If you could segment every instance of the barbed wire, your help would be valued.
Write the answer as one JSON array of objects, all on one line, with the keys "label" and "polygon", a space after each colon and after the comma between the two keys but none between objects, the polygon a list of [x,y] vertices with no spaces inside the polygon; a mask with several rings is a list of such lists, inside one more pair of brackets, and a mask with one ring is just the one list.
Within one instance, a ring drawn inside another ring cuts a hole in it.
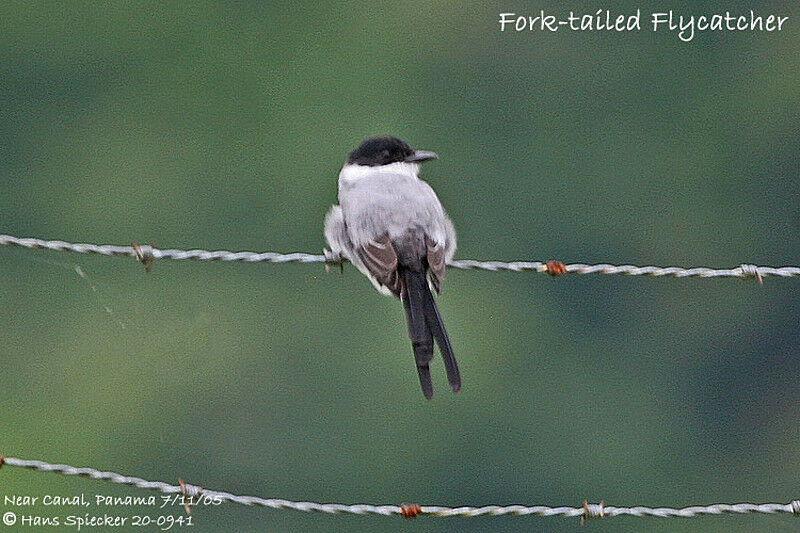
[{"label": "barbed wire", "polygon": [[563,517],[580,517],[582,521],[587,519],[623,516],[673,518],[688,518],[706,515],[739,514],[770,514],[789,513],[800,517],[800,500],[793,500],[787,504],[773,503],[753,504],[749,503],[727,504],[716,504],[678,508],[636,506],[632,507],[621,507],[607,506],[602,502],[594,504],[585,501],[581,507],[559,506],[490,505],[477,507],[469,506],[452,507],[411,504],[389,505],[355,504],[350,505],[287,500],[235,495],[229,492],[210,490],[181,481],[178,485],[152,481],[91,468],[48,463],[43,461],[0,456],[0,466],[6,465],[71,476],[79,476],[171,494],[181,494],[191,499],[197,505],[205,501],[216,503],[226,502],[273,509],[334,514],[401,516],[408,518],[424,515],[439,517],[518,516]]},{"label": "barbed wire", "polygon": [[[42,249],[108,256],[133,257],[144,264],[148,270],[154,261],[160,259],[257,263],[261,262],[280,263],[323,263],[327,265],[341,265],[344,261],[329,254],[288,253],[217,250],[213,251],[198,249],[185,250],[175,249],[159,249],[149,245],[139,245],[135,243],[130,246],[102,245],[83,243],[72,243],[56,240],[44,240],[36,238],[22,238],[9,235],[0,235],[0,245],[16,246],[31,249]],[[673,266],[669,267],[603,264],[563,264],[557,261],[513,261],[509,262],[497,261],[455,260],[448,263],[449,268],[472,270],[548,273],[552,275],[569,274],[594,274],[686,278],[690,277],[699,278],[727,277],[738,278],[755,278],[760,281],[765,277],[800,277],[800,267],[794,266],[775,267],[744,264],[728,269],[717,269],[705,267],[686,268]]]}]

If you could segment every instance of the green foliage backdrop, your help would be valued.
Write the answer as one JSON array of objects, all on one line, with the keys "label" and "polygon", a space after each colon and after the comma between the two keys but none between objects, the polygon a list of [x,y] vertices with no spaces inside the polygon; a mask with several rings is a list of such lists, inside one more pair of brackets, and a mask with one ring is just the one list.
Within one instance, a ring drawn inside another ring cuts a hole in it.
[{"label": "green foliage backdrop", "polygon": [[[800,140],[800,9],[792,2],[754,2],[754,10],[790,16],[781,34],[707,33],[686,44],[669,33],[499,33],[498,12],[673,9],[688,14],[733,9],[724,2],[561,3],[373,2],[159,2],[4,2],[0,15],[0,231],[16,235],[104,243],[152,242],[158,246],[320,252],[322,218],[336,198],[336,175],[346,153],[367,135],[391,133],[442,156],[423,170],[457,224],[461,258],[734,267],[741,263],[800,264]],[[511,504],[580,505],[584,499],[618,505],[677,506],[725,501],[788,501],[798,494],[800,434],[797,426],[800,286],[796,280],[684,280],[611,277],[571,277],[452,271],[439,301],[461,364],[465,387],[459,395],[449,393],[439,361],[433,370],[438,395],[425,403],[419,389],[399,303],[377,294],[353,268],[326,274],[321,266],[159,262],[148,275],[135,261],[2,248],[0,254],[0,454],[92,466],[174,483],[179,476],[201,485],[244,494],[348,503]],[[196,530],[499,531],[574,531],[578,522],[556,518],[416,520],[319,516],[227,506],[196,512]],[[595,531],[745,531],[786,529],[788,517],[747,516],[686,521],[624,518],[590,523]],[[0,470],[0,493],[131,494],[133,489],[12,469]]]}]

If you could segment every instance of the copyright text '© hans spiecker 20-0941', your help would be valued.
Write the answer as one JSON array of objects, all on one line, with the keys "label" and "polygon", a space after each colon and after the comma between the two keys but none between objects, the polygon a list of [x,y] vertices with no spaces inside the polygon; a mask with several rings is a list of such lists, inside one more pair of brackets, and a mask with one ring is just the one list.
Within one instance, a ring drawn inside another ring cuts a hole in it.
[{"label": "copyright text '\u00a9 hans spiecker 20-0941'", "polygon": [[[771,33],[784,31],[789,17],[773,13],[759,14],[752,10],[740,12],[725,11],[716,13],[682,14],[670,10],[662,12],[653,12],[645,16],[644,27],[656,32],[674,32],[682,42],[691,42],[698,32],[756,32]],[[597,31],[634,32],[641,31],[643,22],[641,9],[637,9],[635,13],[623,14],[604,9],[588,13],[577,13],[571,10],[566,14],[555,14],[543,9],[533,14],[521,14],[510,12],[500,13],[498,20],[500,32],[543,32],[574,31]]]}]

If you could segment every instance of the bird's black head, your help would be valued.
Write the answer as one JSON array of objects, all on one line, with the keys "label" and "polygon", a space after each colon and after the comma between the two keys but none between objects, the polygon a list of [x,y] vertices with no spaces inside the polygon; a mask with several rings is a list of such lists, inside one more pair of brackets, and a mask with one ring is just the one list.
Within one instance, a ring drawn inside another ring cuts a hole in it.
[{"label": "bird's black head", "polygon": [[366,166],[378,166],[401,162],[410,162],[417,163],[438,158],[437,153],[412,149],[408,144],[397,138],[389,136],[372,137],[364,141],[348,156],[347,163]]}]

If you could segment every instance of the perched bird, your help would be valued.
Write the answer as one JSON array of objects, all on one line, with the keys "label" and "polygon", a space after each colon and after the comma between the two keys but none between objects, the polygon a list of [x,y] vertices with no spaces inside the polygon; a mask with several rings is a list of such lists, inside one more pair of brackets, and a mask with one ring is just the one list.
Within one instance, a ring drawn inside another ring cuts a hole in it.
[{"label": "perched bird", "polygon": [[419,178],[420,163],[438,158],[437,153],[413,149],[402,140],[388,136],[369,138],[350,153],[339,174],[338,189],[339,205],[333,205],[326,217],[324,234],[333,256],[345,258],[365,274],[381,293],[395,296],[403,302],[423,395],[429,400],[433,395],[429,364],[432,358],[435,340],[443,357],[449,383],[454,391],[460,390],[461,378],[448,335],[431,291],[440,292],[447,262],[453,257],[456,246],[455,230],[433,189]]}]

